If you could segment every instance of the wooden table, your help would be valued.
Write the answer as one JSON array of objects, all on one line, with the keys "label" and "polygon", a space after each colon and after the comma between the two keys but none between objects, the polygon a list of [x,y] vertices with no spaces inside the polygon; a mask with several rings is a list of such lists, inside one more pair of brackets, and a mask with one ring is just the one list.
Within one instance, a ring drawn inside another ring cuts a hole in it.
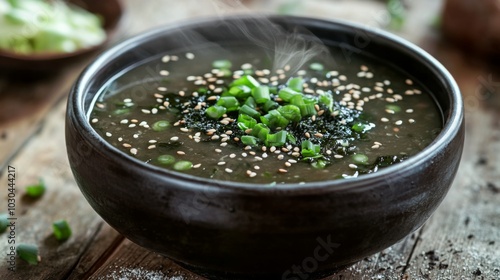
[{"label": "wooden table", "polygon": [[[7,70],[0,73],[0,212],[7,212],[7,173],[14,168],[16,176],[16,228],[15,237],[17,242],[38,244],[42,261],[34,267],[18,259],[15,272],[10,271],[5,255],[9,253],[8,233],[0,234],[0,279],[204,279],[181,268],[169,260],[135,245],[110,228],[90,207],[80,192],[71,174],[66,155],[64,137],[65,100],[70,86],[88,60],[44,75],[14,75]],[[443,63],[455,77],[462,91],[466,112],[466,144],[462,162],[454,185],[440,207],[424,226],[397,244],[356,264],[326,279],[500,279],[500,170],[500,84],[500,70],[497,66],[463,52],[440,39],[439,33],[431,27],[432,20],[439,12],[441,1],[425,0],[411,3],[406,24],[398,34],[423,47]],[[246,0],[249,10],[276,11],[327,18],[342,18],[364,23],[370,26],[383,26],[386,12],[382,1],[268,1]],[[122,26],[121,39],[158,25],[225,11],[212,5],[210,1],[144,1],[126,0],[125,4],[128,13]],[[67,219],[73,230],[73,236],[65,242],[58,242],[51,234],[51,223],[57,219]],[[37,182],[41,178],[46,182],[47,190],[42,198],[29,200],[24,194],[24,186]]]}]

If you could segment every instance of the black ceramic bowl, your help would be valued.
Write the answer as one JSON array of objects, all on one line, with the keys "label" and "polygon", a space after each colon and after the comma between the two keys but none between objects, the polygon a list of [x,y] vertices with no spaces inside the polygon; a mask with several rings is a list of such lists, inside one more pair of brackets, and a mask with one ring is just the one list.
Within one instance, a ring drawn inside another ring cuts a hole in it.
[{"label": "black ceramic bowl", "polygon": [[[88,117],[95,95],[107,81],[128,67],[152,56],[171,51],[189,44],[183,32],[190,31],[222,45],[226,42],[245,40],[218,19],[197,21],[178,26],[159,29],[131,39],[108,50],[92,63],[79,77],[69,96],[66,127],[67,152],[74,176],[83,194],[97,213],[128,239],[146,248],[160,253],[201,274],[223,279],[247,278],[305,279],[327,274],[386,248],[400,240],[423,224],[444,198],[457,172],[464,141],[463,109],[459,89],[450,75],[435,59],[417,47],[392,35],[344,23],[297,17],[269,17],[272,22],[290,28],[300,25],[329,45],[341,45],[350,51],[365,52],[404,69],[430,89],[442,109],[444,128],[432,144],[410,159],[374,173],[347,180],[335,180],[303,184],[290,184],[272,188],[249,184],[210,180],[193,177],[145,164],[111,146],[95,132],[89,123]],[[250,18],[239,18],[245,22],[252,26]]]}]

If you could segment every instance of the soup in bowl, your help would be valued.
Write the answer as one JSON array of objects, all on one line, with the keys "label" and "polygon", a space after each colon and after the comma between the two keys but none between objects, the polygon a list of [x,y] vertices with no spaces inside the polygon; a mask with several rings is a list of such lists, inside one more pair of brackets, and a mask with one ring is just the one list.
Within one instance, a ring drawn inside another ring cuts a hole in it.
[{"label": "soup in bowl", "polygon": [[458,87],[443,66],[418,47],[385,32],[371,30],[347,23],[298,17],[244,17],[194,21],[175,26],[160,28],[130,39],[109,49],[87,67],[76,82],[69,96],[66,127],[67,151],[73,173],[84,196],[103,219],[133,242],[164,255],[193,271],[212,278],[263,278],[301,279],[326,275],[392,245],[422,225],[442,201],[453,181],[462,153],[464,133],[462,101]]}]

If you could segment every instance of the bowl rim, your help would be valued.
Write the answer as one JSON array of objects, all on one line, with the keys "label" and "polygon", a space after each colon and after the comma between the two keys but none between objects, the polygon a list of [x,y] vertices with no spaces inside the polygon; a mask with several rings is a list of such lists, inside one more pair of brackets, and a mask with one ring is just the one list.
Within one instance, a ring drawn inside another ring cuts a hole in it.
[{"label": "bowl rim", "polygon": [[377,39],[404,48],[406,52],[415,55],[427,67],[433,67],[436,72],[440,74],[441,83],[448,89],[447,97],[450,101],[450,109],[447,115],[443,115],[443,128],[434,140],[422,150],[413,156],[402,162],[382,169],[376,172],[344,180],[340,179],[301,183],[292,183],[278,184],[279,187],[267,187],[267,184],[246,183],[240,182],[209,179],[190,175],[147,164],[117,149],[100,136],[92,127],[88,118],[88,113],[83,110],[84,96],[89,93],[85,90],[91,82],[95,74],[111,59],[137,46],[141,42],[175,29],[190,28],[223,20],[240,19],[250,19],[253,15],[239,16],[210,17],[187,20],[173,24],[157,27],[139,35],[133,36],[103,52],[88,65],[79,76],[69,94],[68,107],[74,108],[73,116],[66,116],[73,119],[81,135],[87,142],[92,144],[95,150],[141,171],[161,177],[169,178],[190,183],[184,185],[184,188],[203,190],[235,191],[258,194],[309,194],[313,193],[349,190],[359,190],[370,187],[374,183],[390,178],[395,173],[405,174],[403,172],[422,164],[434,155],[434,150],[441,150],[457,136],[463,124],[464,114],[463,102],[459,88],[452,76],[440,62],[421,48],[403,38],[381,29],[343,20],[328,20],[310,17],[275,15],[265,16],[270,20],[283,20],[287,23],[299,24],[304,21],[313,24],[331,25],[347,30],[371,33]]}]

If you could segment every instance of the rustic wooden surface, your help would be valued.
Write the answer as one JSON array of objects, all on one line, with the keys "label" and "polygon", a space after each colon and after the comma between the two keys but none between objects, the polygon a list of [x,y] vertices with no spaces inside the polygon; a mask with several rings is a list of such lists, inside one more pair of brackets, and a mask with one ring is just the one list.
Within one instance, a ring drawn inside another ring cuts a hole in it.
[{"label": "rustic wooden surface", "polygon": [[[0,279],[154,279],[191,280],[203,278],[186,271],[164,257],[141,248],[124,238],[106,224],[90,207],[79,191],[69,169],[65,151],[64,130],[65,98],[71,84],[86,62],[43,75],[11,73],[2,69],[0,76],[0,213],[7,211],[7,165],[16,168],[16,242],[39,244],[42,261],[37,266],[29,265],[18,259],[16,272],[9,271],[5,258],[8,252],[7,233],[0,234]],[[441,1],[424,0],[410,3],[406,25],[397,33],[427,50],[442,62],[455,77],[462,91],[466,108],[466,142],[463,159],[453,186],[443,203],[423,227],[397,244],[325,279],[500,279],[500,135],[500,68],[493,63],[466,53],[443,41],[431,25],[441,6]],[[279,0],[272,1],[246,0],[247,8],[239,7],[240,11],[246,10],[275,11],[326,18],[339,18],[351,20],[373,27],[384,27],[387,15],[382,1],[360,0],[356,1],[324,0],[305,1]],[[126,0],[127,16],[122,26],[126,37],[159,25],[196,17],[224,13],[228,11],[207,1],[144,1]],[[59,242],[51,236],[51,222],[62,218],[67,219],[75,234],[66,242]],[[47,191],[42,198],[34,200],[24,196],[24,186],[37,182],[42,177],[47,185]]]}]

